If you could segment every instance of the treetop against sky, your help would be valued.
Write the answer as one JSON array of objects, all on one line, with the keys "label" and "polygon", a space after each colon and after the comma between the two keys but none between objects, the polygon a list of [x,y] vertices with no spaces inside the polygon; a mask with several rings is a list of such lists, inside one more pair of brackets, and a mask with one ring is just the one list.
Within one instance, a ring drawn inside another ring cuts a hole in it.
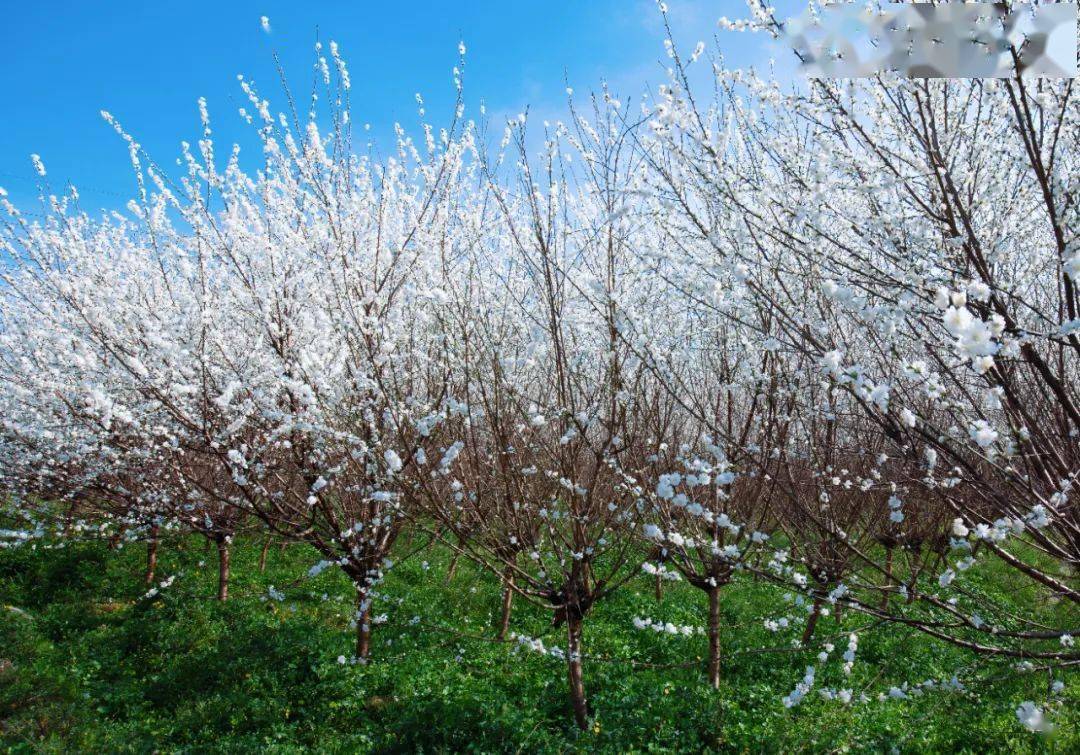
[{"label": "treetop against sky", "polygon": [[[537,121],[564,116],[567,85],[586,92],[606,81],[621,97],[633,96],[664,82],[663,20],[653,0],[599,0],[583,3],[541,1],[445,3],[427,0],[396,5],[370,2],[302,4],[270,0],[217,3],[195,0],[178,9],[165,5],[116,0],[105,11],[89,3],[67,3],[60,11],[44,4],[20,3],[6,9],[0,37],[6,65],[0,66],[0,85],[5,93],[4,145],[0,150],[0,182],[16,204],[32,212],[39,186],[29,155],[39,154],[47,167],[54,192],[69,181],[78,187],[85,208],[119,209],[136,192],[123,145],[101,117],[101,110],[110,111],[164,168],[179,155],[180,141],[201,138],[197,100],[206,97],[217,144],[251,144],[237,110],[247,102],[235,78],[242,74],[279,108],[283,105],[275,55],[297,96],[310,92],[315,40],[337,42],[353,73],[353,117],[367,125],[378,146],[392,149],[395,122],[415,131],[423,119],[438,124],[451,113],[456,93],[451,77],[460,40],[467,44],[466,98],[472,117],[478,117],[481,102],[494,122],[527,109]],[[744,15],[743,3],[671,0],[667,8],[674,38],[688,48],[719,35],[729,65],[764,65],[776,52],[767,36],[723,32],[716,24],[721,14]],[[417,114],[416,94],[424,95],[425,118]],[[777,7],[796,10],[798,0],[788,0]]]}]

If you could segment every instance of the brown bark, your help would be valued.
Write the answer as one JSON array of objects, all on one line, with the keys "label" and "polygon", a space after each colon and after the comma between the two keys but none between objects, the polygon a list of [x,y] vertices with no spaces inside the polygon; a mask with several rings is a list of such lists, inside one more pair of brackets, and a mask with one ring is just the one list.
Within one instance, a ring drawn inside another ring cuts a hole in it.
[{"label": "brown bark", "polygon": [[503,585],[503,592],[500,622],[497,637],[500,641],[504,639],[508,633],[512,610],[514,579],[514,574],[513,569],[508,567],[504,575]]},{"label": "brown bark", "polygon": [[266,541],[265,541],[260,553],[259,564],[259,569],[260,573],[265,572],[267,556],[272,543],[272,537],[267,537]]},{"label": "brown bark", "polygon": [[356,637],[355,656],[360,659],[367,659],[370,654],[371,633],[370,620],[370,604],[367,599],[367,588],[356,584]]},{"label": "brown bark", "polygon": [[568,641],[567,648],[568,675],[569,693],[575,721],[580,730],[586,730],[588,726],[588,710],[582,672],[582,653],[581,649],[582,629],[582,619],[572,611],[568,611],[567,618]]},{"label": "brown bark", "polygon": [[152,584],[155,578],[159,543],[158,536],[159,528],[156,524],[151,526],[150,531],[150,537],[147,543],[147,562],[144,580],[147,585]]},{"label": "brown bark", "polygon": [[893,548],[886,548],[885,575],[885,582],[881,600],[880,608],[884,610],[888,607],[889,599],[889,590],[892,586],[893,580]]},{"label": "brown bark", "polygon": [[220,538],[216,540],[219,559],[218,590],[217,595],[217,600],[222,602],[227,601],[230,576],[230,553],[229,544],[225,538]]},{"label": "brown bark", "polygon": [[446,582],[449,583],[453,580],[456,573],[457,568],[460,556],[460,551],[455,551],[454,555],[449,566],[446,578]]},{"label": "brown bark", "polygon": [[822,607],[822,600],[819,598],[815,598],[811,612],[808,618],[807,624],[803,634],[801,642],[804,646],[809,642],[813,635]]},{"label": "brown bark", "polygon": [[720,626],[720,586],[709,587],[708,594],[709,605],[708,628],[709,652],[708,668],[709,682],[714,689],[719,689],[721,674],[721,649]]},{"label": "brown bark", "polygon": [[655,576],[655,595],[657,603],[661,603],[663,598],[663,589],[662,578],[659,570]]}]

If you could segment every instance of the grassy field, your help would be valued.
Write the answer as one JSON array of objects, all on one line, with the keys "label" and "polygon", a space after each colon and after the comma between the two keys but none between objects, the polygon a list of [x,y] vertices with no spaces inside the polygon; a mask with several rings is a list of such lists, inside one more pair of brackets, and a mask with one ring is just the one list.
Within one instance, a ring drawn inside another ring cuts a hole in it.
[{"label": "grassy field", "polygon": [[[596,609],[585,624],[586,682],[595,723],[585,734],[575,730],[565,699],[565,669],[560,660],[490,640],[499,605],[498,582],[463,563],[447,584],[447,553],[429,552],[393,568],[373,612],[389,618],[375,629],[373,661],[364,667],[337,660],[351,654],[353,639],[347,624],[353,598],[346,580],[334,570],[295,582],[318,558],[301,546],[271,550],[265,574],[258,571],[259,541],[238,542],[234,554],[232,598],[225,605],[214,601],[216,557],[194,538],[162,544],[158,578],[176,579],[152,599],[141,580],[145,551],[136,544],[112,551],[102,544],[0,551],[0,746],[12,752],[157,752],[628,751],[1076,752],[1080,750],[1080,675],[1067,676],[1061,703],[1050,710],[1058,729],[1050,736],[1028,733],[1013,713],[1022,700],[1046,701],[1051,679],[1045,674],[1012,674],[1008,663],[977,661],[968,653],[886,626],[862,633],[852,677],[844,678],[839,658],[850,630],[867,625],[867,618],[853,614],[821,620],[812,649],[791,652],[795,632],[772,634],[762,625],[780,602],[776,588],[748,580],[731,585],[724,598],[726,660],[722,690],[709,689],[704,677],[705,637],[673,637],[633,629],[635,615],[701,627],[706,612],[702,594],[682,584],[668,588],[659,604],[645,575]],[[817,686],[864,690],[874,701],[846,706],[812,693],[795,709],[782,704],[826,640],[837,645],[831,660],[818,668]],[[965,692],[932,691],[903,700],[876,700],[890,686],[943,678],[973,668]],[[517,603],[512,630],[560,644],[545,612]],[[267,597],[270,584],[285,593],[282,602]]]}]

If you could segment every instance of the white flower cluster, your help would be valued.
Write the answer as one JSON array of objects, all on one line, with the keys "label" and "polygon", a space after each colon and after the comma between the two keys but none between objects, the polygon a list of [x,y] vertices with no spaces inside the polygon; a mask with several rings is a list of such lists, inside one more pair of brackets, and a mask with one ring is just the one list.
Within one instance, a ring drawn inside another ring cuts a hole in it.
[{"label": "white flower cluster", "polygon": [[558,646],[545,646],[544,642],[538,638],[532,638],[514,633],[512,633],[509,638],[516,642],[522,648],[531,652],[552,657],[561,660],[566,660],[566,653],[564,649]]},{"label": "white flower cluster", "polygon": [[797,707],[814,686],[815,678],[815,670],[813,666],[807,666],[803,679],[798,683],[792,692],[782,698],[783,705],[787,708]]},{"label": "white flower cluster", "polygon": [[960,357],[970,362],[977,374],[984,374],[994,366],[994,357],[1002,348],[998,340],[1004,331],[1006,321],[998,314],[992,315],[988,321],[974,315],[967,307],[968,294],[976,301],[986,302],[990,296],[990,289],[979,281],[972,281],[966,291],[951,292],[944,288],[938,289],[935,299],[937,306],[944,311],[943,322],[948,332],[956,338],[955,347]]},{"label": "white flower cluster", "polygon": [[844,661],[843,672],[846,675],[850,675],[852,671],[858,647],[858,635],[854,633],[849,634],[848,645],[842,657]]},{"label": "white flower cluster", "polygon": [[1020,704],[1016,710],[1016,716],[1020,723],[1031,732],[1047,733],[1051,732],[1054,728],[1052,723],[1047,719],[1042,708],[1038,706],[1032,701],[1025,701]]},{"label": "white flower cluster", "polygon": [[676,636],[680,636],[689,637],[695,634],[704,634],[704,628],[687,625],[677,625],[670,622],[664,622],[647,618],[643,618],[635,617],[632,621],[634,628],[640,630],[651,630],[657,633],[661,633]]},{"label": "white flower cluster", "polygon": [[793,618],[786,616],[775,619],[768,619],[764,620],[764,627],[771,632],[776,633],[788,628],[792,625]]},{"label": "white flower cluster", "polygon": [[642,564],[642,570],[647,574],[658,577],[664,580],[673,582],[680,581],[681,577],[678,571],[667,569],[663,563],[655,564],[647,561]]},{"label": "white flower cluster", "polygon": [[149,589],[143,596],[144,599],[151,599],[157,596],[161,591],[170,587],[174,582],[177,575],[174,574],[163,580],[156,586]]}]

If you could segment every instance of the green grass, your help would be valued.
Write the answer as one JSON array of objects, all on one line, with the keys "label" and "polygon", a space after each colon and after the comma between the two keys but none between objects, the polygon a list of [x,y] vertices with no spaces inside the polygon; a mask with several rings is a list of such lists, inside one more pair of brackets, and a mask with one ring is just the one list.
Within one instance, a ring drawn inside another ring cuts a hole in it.
[{"label": "green grass", "polygon": [[[1048,710],[1059,728],[1051,737],[1026,732],[1013,713],[1021,700],[1048,701],[1049,678],[1044,674],[1009,674],[1009,667],[889,626],[862,634],[853,675],[845,679],[840,668],[847,631],[866,625],[867,619],[849,612],[839,627],[832,617],[822,620],[812,649],[795,652],[752,652],[789,645],[796,632],[774,635],[762,626],[781,601],[776,588],[747,580],[733,584],[724,595],[726,663],[722,690],[713,691],[704,682],[705,639],[660,636],[631,627],[634,615],[703,626],[704,595],[684,585],[669,587],[659,605],[645,576],[597,607],[585,622],[586,682],[595,725],[585,734],[574,729],[565,695],[565,668],[558,660],[489,641],[499,605],[498,581],[463,563],[452,583],[446,584],[447,554],[430,551],[393,568],[374,610],[390,619],[375,628],[373,658],[369,665],[339,664],[338,655],[350,656],[353,639],[347,625],[353,599],[346,580],[333,570],[292,585],[318,558],[302,546],[271,550],[266,573],[257,571],[260,542],[238,542],[234,552],[232,599],[223,605],[213,600],[216,557],[194,538],[163,544],[158,579],[177,574],[174,584],[150,600],[140,579],[145,551],[135,544],[112,552],[103,544],[0,550],[0,748],[15,752],[203,752],[578,751],[643,752],[725,751],[1080,752],[1080,679],[1065,676],[1066,689]],[[932,691],[910,699],[843,706],[811,693],[799,707],[788,710],[782,704],[826,639],[836,635],[833,659],[818,668],[817,687],[849,687],[875,696],[895,684],[947,677],[959,669],[976,669],[966,693]],[[560,645],[547,613],[518,602],[512,629]],[[283,603],[265,599],[271,583],[286,593]]]}]

